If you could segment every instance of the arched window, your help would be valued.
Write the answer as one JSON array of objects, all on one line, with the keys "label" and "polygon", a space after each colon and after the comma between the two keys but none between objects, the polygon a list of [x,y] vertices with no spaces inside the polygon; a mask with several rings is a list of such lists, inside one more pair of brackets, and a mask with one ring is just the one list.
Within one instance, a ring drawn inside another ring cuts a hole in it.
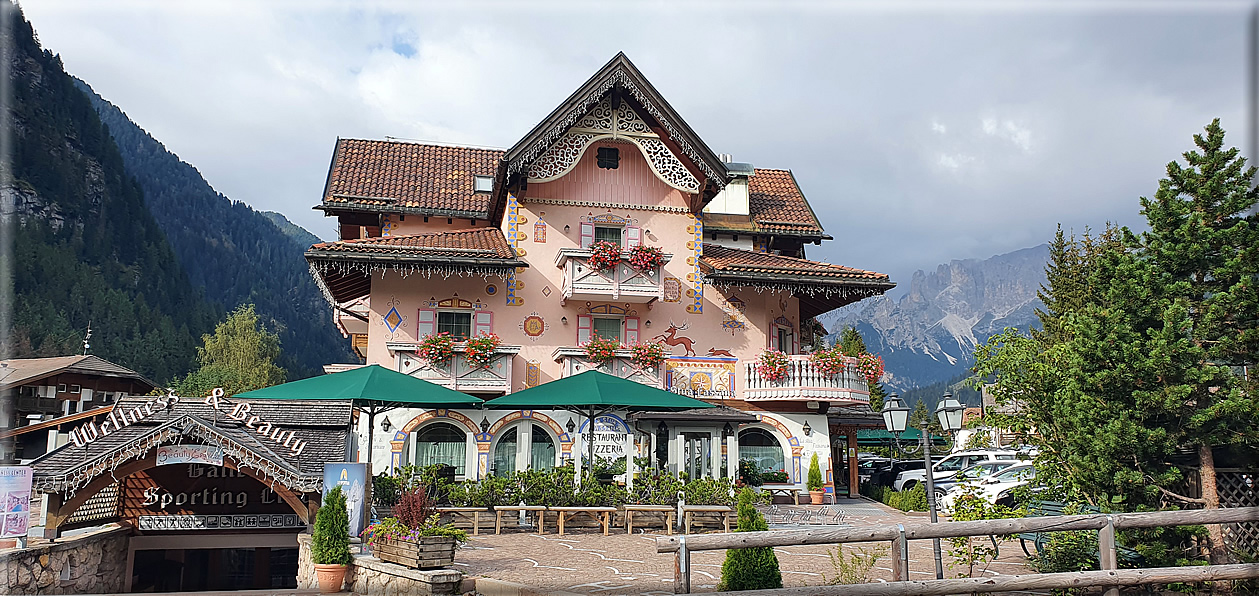
[{"label": "arched window", "polygon": [[[554,440],[542,426],[537,424],[522,424],[502,431],[494,448],[493,473],[499,475],[530,468],[535,469],[553,468],[556,464],[556,445]],[[530,430],[527,442],[522,440],[522,428]]]},{"label": "arched window", "polygon": [[454,467],[456,475],[463,475],[465,471],[467,433],[452,424],[444,422],[437,422],[424,427],[414,434],[413,455],[412,461],[419,467],[437,464],[445,464]]},{"label": "arched window", "polygon": [[777,471],[786,469],[786,460],[782,447],[776,438],[767,430],[760,428],[749,428],[741,431],[738,436],[739,456],[740,460],[750,460],[754,462],[763,470]]}]

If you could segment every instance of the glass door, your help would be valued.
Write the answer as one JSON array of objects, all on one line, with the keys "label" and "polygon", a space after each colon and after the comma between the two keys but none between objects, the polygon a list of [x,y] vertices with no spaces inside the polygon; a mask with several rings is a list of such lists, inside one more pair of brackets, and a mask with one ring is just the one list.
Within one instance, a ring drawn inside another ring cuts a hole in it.
[{"label": "glass door", "polygon": [[710,433],[685,432],[683,436],[684,442],[684,469],[689,479],[693,480],[713,476],[713,464],[711,456],[712,450],[712,438]]}]

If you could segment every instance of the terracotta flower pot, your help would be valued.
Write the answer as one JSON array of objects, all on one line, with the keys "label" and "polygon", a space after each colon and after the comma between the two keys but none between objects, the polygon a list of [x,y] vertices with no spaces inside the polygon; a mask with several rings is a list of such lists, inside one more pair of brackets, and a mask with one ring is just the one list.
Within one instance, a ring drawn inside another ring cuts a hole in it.
[{"label": "terracotta flower pot", "polygon": [[820,491],[809,491],[810,498],[811,504],[816,505],[820,505],[823,503],[824,491],[818,490]]},{"label": "terracotta flower pot", "polygon": [[315,569],[320,591],[320,593],[334,593],[341,592],[348,569],[348,565],[334,564],[314,564]]}]

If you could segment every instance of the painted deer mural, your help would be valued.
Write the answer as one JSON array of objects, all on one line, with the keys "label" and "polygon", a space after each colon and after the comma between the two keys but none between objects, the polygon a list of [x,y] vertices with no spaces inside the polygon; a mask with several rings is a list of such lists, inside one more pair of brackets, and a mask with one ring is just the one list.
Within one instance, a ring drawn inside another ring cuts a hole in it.
[{"label": "painted deer mural", "polygon": [[677,337],[676,333],[680,331],[684,331],[688,329],[690,323],[685,323],[680,327],[671,321],[669,326],[665,333],[655,336],[652,340],[660,340],[665,344],[671,346],[676,346],[680,345],[684,347],[687,356],[694,356],[696,355],[693,349],[693,340],[686,337]]}]

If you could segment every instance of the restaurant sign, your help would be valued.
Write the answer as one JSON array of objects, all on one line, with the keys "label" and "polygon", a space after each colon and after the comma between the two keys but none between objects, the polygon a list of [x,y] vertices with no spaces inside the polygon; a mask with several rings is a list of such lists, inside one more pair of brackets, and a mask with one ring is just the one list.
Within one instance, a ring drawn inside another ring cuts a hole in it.
[{"label": "restaurant sign", "polygon": [[[629,427],[620,417],[609,414],[595,417],[594,452],[596,458],[624,459],[625,455],[625,445],[629,432]],[[583,435],[583,440],[588,427],[588,419],[583,419],[580,431]],[[584,447],[581,453],[585,454]]]},{"label": "restaurant sign", "polygon": [[738,360],[733,358],[711,357],[676,357],[667,359],[665,364],[666,380],[666,390],[692,398],[706,398],[733,399],[735,395],[735,373]]}]

